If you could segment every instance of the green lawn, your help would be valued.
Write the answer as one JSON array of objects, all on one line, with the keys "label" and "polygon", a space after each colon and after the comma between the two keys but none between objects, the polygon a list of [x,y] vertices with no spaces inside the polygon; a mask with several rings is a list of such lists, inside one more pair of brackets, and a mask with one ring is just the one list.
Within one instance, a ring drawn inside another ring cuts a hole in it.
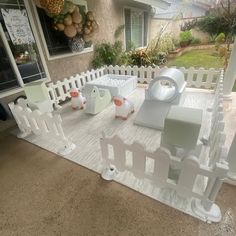
[{"label": "green lawn", "polygon": [[167,65],[168,66],[184,67],[186,68],[193,67],[197,68],[202,67],[207,69],[208,68],[223,68],[224,60],[216,55],[214,49],[208,49],[206,50],[195,50],[188,52],[187,52],[180,56],[175,58],[175,59],[169,61]]},{"label": "green lawn", "polygon": [[[168,67],[172,66],[190,68],[188,67],[193,67],[197,68],[202,67],[207,69],[210,68],[223,68],[224,63],[224,59],[217,56],[214,49],[208,49],[206,50],[195,50],[188,52],[184,53],[184,54],[169,61],[167,64]],[[236,91],[236,82],[233,89],[233,91]]]}]

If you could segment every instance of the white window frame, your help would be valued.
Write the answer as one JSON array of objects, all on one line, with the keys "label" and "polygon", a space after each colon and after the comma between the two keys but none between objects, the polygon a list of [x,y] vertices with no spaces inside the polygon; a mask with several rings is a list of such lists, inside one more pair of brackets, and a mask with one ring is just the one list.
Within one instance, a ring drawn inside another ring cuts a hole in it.
[{"label": "white window frame", "polygon": [[[80,52],[76,52],[64,53],[59,55],[55,55],[55,56],[50,55],[47,45],[43,30],[41,24],[38,13],[37,8],[34,2],[32,3],[33,7],[33,11],[36,19],[37,25],[39,29],[39,33],[41,37],[44,50],[48,60],[53,60],[65,58],[70,57],[87,53],[92,52],[93,52],[94,48],[92,44],[90,47],[86,48],[82,51]],[[77,5],[81,5],[85,6],[86,10],[87,11],[88,11],[87,2],[86,0],[72,0],[70,1]],[[27,0],[23,0],[25,1]]]},{"label": "white window frame", "polygon": [[[125,9],[129,9],[131,11],[131,15],[132,15],[132,11],[134,12],[138,12],[143,14],[142,20],[143,25],[142,30],[142,45],[141,47],[137,47],[136,49],[143,48],[147,46],[147,45],[148,44],[144,45],[144,29],[145,25],[143,24],[145,24],[144,19],[144,13],[148,11],[142,10],[143,9],[133,7],[125,6],[123,9],[123,21],[125,26]],[[124,31],[124,39],[125,47],[127,50],[126,39],[126,31]],[[148,43],[148,38],[149,28],[148,26],[147,33],[147,40],[146,40]],[[131,42],[132,40],[132,22],[131,23]],[[132,17],[131,16],[131,21],[132,21]]]},{"label": "white window frame", "polygon": [[131,41],[133,41],[132,36],[132,29],[133,31],[132,26],[133,26],[132,19],[132,14],[138,13],[139,15],[141,12],[142,16],[142,30],[141,28],[142,32],[142,37],[141,35],[142,40],[141,44],[143,44],[139,47],[143,47],[145,46],[144,43],[144,11],[140,10],[132,10],[131,8]]},{"label": "white window frame", "polygon": [[[23,91],[24,83],[17,66],[13,55],[7,39],[4,31],[0,22],[0,36],[3,42],[4,47],[5,49],[14,73],[19,84],[19,87],[9,88],[8,90],[4,91],[0,91],[0,98],[3,98]],[[51,80],[50,76],[45,59],[44,58],[42,49],[40,45],[40,43],[34,23],[32,19],[33,19],[27,0],[24,0],[24,6],[26,10],[31,28],[34,37],[38,50],[39,54],[46,77],[41,79],[37,80],[38,81],[50,82]],[[3,4],[11,6],[11,4],[6,3]]]}]

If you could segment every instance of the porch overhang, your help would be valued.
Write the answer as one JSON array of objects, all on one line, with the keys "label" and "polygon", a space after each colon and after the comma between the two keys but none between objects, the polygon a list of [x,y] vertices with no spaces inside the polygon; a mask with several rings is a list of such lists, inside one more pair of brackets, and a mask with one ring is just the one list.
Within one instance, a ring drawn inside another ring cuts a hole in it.
[{"label": "porch overhang", "polygon": [[172,4],[164,0],[133,0],[133,1],[145,4],[155,8],[160,8],[165,10],[169,8],[168,7]]}]

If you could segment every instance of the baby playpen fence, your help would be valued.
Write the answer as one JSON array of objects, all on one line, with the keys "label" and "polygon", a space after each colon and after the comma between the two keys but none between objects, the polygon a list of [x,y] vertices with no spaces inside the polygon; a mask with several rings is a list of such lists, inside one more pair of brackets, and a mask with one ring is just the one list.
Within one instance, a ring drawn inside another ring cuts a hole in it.
[{"label": "baby playpen fence", "polygon": [[[148,83],[158,75],[163,68],[157,67],[141,67],[133,66],[135,67],[127,66],[106,66],[99,69],[90,71],[72,76],[61,81],[57,81],[56,83],[50,83],[47,85],[49,94],[53,104],[57,105],[60,102],[64,101],[68,98],[70,98],[69,90],[73,87],[74,88],[82,89],[84,85],[88,82],[96,79],[101,76],[106,74],[125,75],[133,75],[137,76],[139,83]],[[210,89],[214,89],[218,80],[220,76],[221,71],[212,68],[208,70],[202,68],[196,69],[192,67],[188,69],[181,67],[180,69],[184,74],[187,82],[187,86],[190,87]]]},{"label": "baby playpen fence", "polygon": [[[171,155],[170,150],[161,147],[152,153],[148,152],[142,144],[134,143],[129,145],[124,143],[118,136],[110,137],[110,138],[103,136],[100,142],[103,157],[106,163],[106,167],[112,165],[119,171],[129,170],[135,177],[142,179],[150,179],[154,186],[169,188],[174,190],[181,196],[192,199],[192,209],[194,213],[203,220],[208,221],[219,221],[221,217],[219,208],[214,203],[217,194],[228,171],[228,163],[222,157],[222,152],[225,140],[224,127],[223,98],[223,70],[218,76],[212,109],[211,110],[212,114],[209,137],[204,144],[202,149],[207,150],[200,153],[201,156],[194,156],[190,155],[183,159]],[[170,178],[171,169],[178,170],[178,178],[174,180]],[[205,166],[199,161],[203,159],[207,160]],[[202,183],[199,187],[198,181],[200,177]],[[212,82],[213,73],[210,73],[211,81]],[[207,87],[210,85],[204,82]],[[212,83],[211,87],[216,86]],[[121,73],[117,71],[114,73]]]},{"label": "baby playpen fence", "polygon": [[[103,136],[100,141],[102,153],[106,166],[114,166],[119,171],[129,170],[136,178],[143,179],[149,179],[154,186],[161,188],[169,188],[174,190],[181,196],[192,199],[193,209],[200,218],[205,221],[219,221],[221,217],[219,212],[216,218],[212,217],[215,213],[211,210],[218,208],[214,203],[217,194],[227,173],[228,169],[227,163],[222,163],[216,162],[214,167],[204,166],[199,163],[199,159],[194,156],[188,156],[183,161],[179,158],[171,155],[168,149],[163,148],[159,148],[154,152],[148,152],[143,145],[138,143],[126,144],[117,136],[109,138]],[[177,169],[179,172],[177,180],[170,177],[170,169]],[[206,184],[198,185],[197,180],[202,177],[207,180]],[[197,212],[199,207],[203,213],[199,214]]]},{"label": "baby playpen fence", "polygon": [[[129,171],[138,179],[148,179],[155,186],[162,188],[168,188],[175,191],[181,196],[191,199],[193,215],[205,221],[219,221],[221,217],[219,208],[214,202],[223,180],[227,176],[228,164],[222,157],[225,139],[224,128],[223,97],[223,71],[212,69],[206,70],[202,68],[198,69],[192,68],[187,69],[183,68],[179,68],[184,74],[188,87],[202,88],[207,89],[215,89],[214,102],[211,110],[212,114],[210,132],[203,141],[203,147],[206,151],[199,154],[204,156],[197,156],[189,155],[183,160],[176,156],[171,155],[168,149],[160,147],[154,152],[148,152],[143,145],[138,143],[128,144],[124,143],[122,139],[117,136],[111,137],[103,137],[100,141],[103,158],[107,166],[114,165],[118,171]],[[148,83],[159,74],[162,68],[154,67],[107,66],[100,69],[88,71],[54,83],[49,83],[47,86],[52,103],[56,105],[70,97],[69,89],[74,88],[82,89],[87,82],[94,80],[106,74],[129,75],[136,75],[139,83]],[[72,150],[74,147],[65,135],[62,126],[62,121],[60,115],[49,113],[42,113],[38,110],[32,111],[28,108],[24,108],[19,105],[15,105],[12,102],[9,106],[21,131],[21,135],[25,136],[32,132],[35,134],[60,139],[64,146]],[[169,175],[172,169],[178,170],[176,180]],[[199,177],[204,180],[202,185],[197,184]],[[203,158],[207,159],[206,165],[199,162]]]},{"label": "baby playpen fence", "polygon": [[74,144],[70,142],[68,138],[65,135],[62,126],[62,120],[59,114],[53,114],[48,112],[44,114],[37,109],[33,111],[28,107],[23,107],[19,105],[15,105],[12,101],[9,105],[11,111],[21,132],[18,137],[25,137],[32,133],[36,135],[40,135],[44,137],[50,138],[61,141],[63,148],[57,151],[62,155],[67,154],[67,151],[74,149]]}]

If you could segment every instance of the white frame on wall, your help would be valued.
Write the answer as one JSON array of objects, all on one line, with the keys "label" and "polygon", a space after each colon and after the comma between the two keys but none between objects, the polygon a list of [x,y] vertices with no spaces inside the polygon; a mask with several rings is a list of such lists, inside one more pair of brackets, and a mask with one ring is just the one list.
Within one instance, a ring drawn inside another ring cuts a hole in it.
[{"label": "white frame on wall", "polygon": [[[37,10],[36,6],[33,2],[32,4],[33,10],[38,28],[39,30],[39,34],[41,37],[42,42],[43,46],[46,56],[49,61],[52,60],[60,59],[68,57],[70,57],[87,53],[92,52],[93,52],[94,47],[93,46],[86,48],[81,52],[74,52],[61,54],[59,55],[51,56],[48,49],[46,41],[41,24]],[[84,5],[86,9],[86,11],[88,11],[87,2],[86,0],[70,0],[75,4],[80,5]],[[29,6],[28,3],[27,5]],[[27,0],[23,0],[25,1]]]},{"label": "white frame on wall", "polygon": [[[124,6],[123,11],[123,22],[125,26],[125,9],[127,9],[131,10],[131,15],[133,10],[134,13],[135,11],[138,12],[142,12],[143,16],[142,20],[143,25],[142,30],[142,45],[144,46],[138,47],[137,48],[137,49],[140,48],[146,47],[147,45],[148,44],[144,45],[144,27],[145,27],[144,22],[145,24],[144,17],[144,13],[149,11],[147,11],[139,8],[127,6]],[[124,37],[125,49],[127,49],[126,40],[126,33],[124,29]],[[149,28],[148,26],[147,33],[147,41],[148,43]],[[131,32],[132,30],[132,21],[131,23]],[[131,33],[131,42],[132,40],[132,31]],[[147,19],[148,22],[147,23],[149,24],[149,19]]]},{"label": "white frame on wall", "polygon": [[[23,91],[24,83],[17,66],[13,55],[4,31],[1,24],[0,25],[0,36],[3,42],[6,51],[10,61],[13,71],[16,76],[17,80],[19,84],[19,87],[14,87],[5,91],[1,91],[0,94],[0,98],[3,98]],[[28,6],[28,1],[24,0],[24,4],[20,4],[20,6],[25,7],[28,17],[28,18],[31,28],[38,50],[39,54],[46,77],[42,79],[37,80],[37,81],[41,81],[50,82],[51,80],[49,72],[47,66],[40,43],[34,23],[32,20],[32,16],[29,5]],[[15,6],[15,4],[14,4],[5,3],[1,5],[14,6]]]},{"label": "white frame on wall", "polygon": [[24,83],[19,71],[15,62],[15,60],[10,47],[9,45],[5,34],[1,23],[0,24],[0,38],[2,39],[4,47],[6,51],[8,58],[9,56],[11,66],[12,66],[13,71],[19,83],[19,86],[22,87],[24,86]]},{"label": "white frame on wall", "polygon": [[141,27],[142,32],[141,39],[142,39],[141,42],[142,40],[141,45],[142,43],[141,47],[147,46],[145,45],[144,44],[144,11],[140,10],[135,10],[131,9],[131,41],[133,41],[132,36],[133,27],[133,23],[132,16],[133,18],[135,14],[141,14],[142,20],[142,26],[141,24],[142,29]]},{"label": "white frame on wall", "polygon": [[46,76],[45,81],[50,83],[51,79],[48,69],[46,61],[44,55],[41,45],[40,40],[38,34],[38,32],[35,25],[31,11],[29,4],[29,1],[25,0],[24,0],[24,4],[27,12],[30,25],[35,39],[39,54],[41,61],[43,65],[43,67],[45,71]]},{"label": "white frame on wall", "polygon": [[1,38],[5,49],[8,57],[9,57],[10,63],[12,67],[12,69],[14,73],[19,84],[19,86],[18,87],[14,87],[11,89],[4,91],[0,92],[0,98],[2,98],[22,91],[22,86],[23,88],[24,84],[18,69],[16,64],[12,53],[6,37],[4,31],[2,27],[2,25],[0,22],[0,38]]}]

